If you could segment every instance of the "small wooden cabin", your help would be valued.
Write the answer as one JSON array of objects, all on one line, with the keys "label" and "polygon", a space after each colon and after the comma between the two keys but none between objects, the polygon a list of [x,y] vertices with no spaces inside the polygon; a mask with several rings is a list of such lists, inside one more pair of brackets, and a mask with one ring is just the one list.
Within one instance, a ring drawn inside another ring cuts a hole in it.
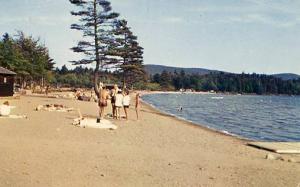
[{"label": "small wooden cabin", "polygon": [[17,74],[9,70],[2,67],[0,67],[0,97],[6,97],[13,96],[14,92],[14,76]]}]

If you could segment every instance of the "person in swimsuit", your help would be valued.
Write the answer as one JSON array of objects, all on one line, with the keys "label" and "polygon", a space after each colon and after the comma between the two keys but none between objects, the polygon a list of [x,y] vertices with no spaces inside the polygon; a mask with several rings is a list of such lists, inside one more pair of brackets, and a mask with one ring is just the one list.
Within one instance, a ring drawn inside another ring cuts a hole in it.
[{"label": "person in swimsuit", "polygon": [[137,93],[135,99],[135,107],[137,120],[139,120],[139,112],[140,98],[140,93]]},{"label": "person in swimsuit", "polygon": [[99,111],[100,119],[103,119],[104,117],[105,107],[107,107],[107,99],[109,99],[109,95],[108,91],[107,91],[105,86],[103,85],[104,86],[100,87],[100,91],[99,93],[100,95],[98,105],[100,109]]}]

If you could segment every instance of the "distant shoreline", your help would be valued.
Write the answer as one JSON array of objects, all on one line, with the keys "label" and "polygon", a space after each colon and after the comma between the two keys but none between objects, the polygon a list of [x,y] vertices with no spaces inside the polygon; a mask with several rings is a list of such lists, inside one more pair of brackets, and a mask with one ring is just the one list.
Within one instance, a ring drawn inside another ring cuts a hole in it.
[{"label": "distant shoreline", "polygon": [[296,95],[280,94],[261,94],[261,95],[253,93],[242,93],[244,94],[237,93],[219,92],[207,92],[201,91],[189,92],[171,91],[139,91],[142,95],[155,94],[191,94],[208,95],[229,95],[246,96],[283,96],[296,97],[300,96],[300,95]]}]

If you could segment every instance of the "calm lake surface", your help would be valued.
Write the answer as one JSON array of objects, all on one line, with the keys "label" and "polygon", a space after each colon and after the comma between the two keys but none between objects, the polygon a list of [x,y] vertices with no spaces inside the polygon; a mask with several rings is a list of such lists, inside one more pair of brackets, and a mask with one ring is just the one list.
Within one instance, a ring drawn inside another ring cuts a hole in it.
[{"label": "calm lake surface", "polygon": [[[300,97],[284,96],[265,96],[213,95],[186,94],[152,94],[148,95],[144,95],[143,100],[164,112],[209,128],[240,137],[253,140],[268,141],[300,141]],[[182,106],[182,111],[178,110]]]}]

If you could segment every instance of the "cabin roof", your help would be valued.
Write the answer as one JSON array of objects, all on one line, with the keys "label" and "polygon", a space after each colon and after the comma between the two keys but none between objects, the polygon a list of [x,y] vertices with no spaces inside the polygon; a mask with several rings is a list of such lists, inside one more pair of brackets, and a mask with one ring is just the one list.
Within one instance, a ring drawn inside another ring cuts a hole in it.
[{"label": "cabin roof", "polygon": [[6,69],[2,67],[0,67],[0,74],[9,75],[16,75],[16,73],[7,69]]}]

